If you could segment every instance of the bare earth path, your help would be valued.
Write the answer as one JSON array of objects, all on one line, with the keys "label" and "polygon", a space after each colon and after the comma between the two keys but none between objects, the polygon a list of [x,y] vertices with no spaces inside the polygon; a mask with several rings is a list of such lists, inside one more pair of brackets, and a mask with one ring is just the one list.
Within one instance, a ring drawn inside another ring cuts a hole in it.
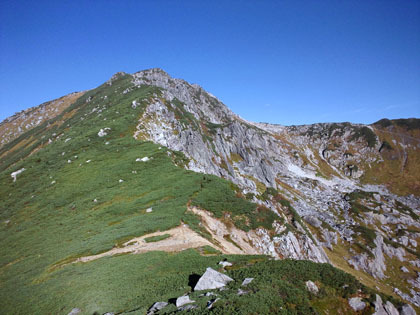
[{"label": "bare earth path", "polygon": [[[177,252],[192,248],[197,248],[205,246],[210,246],[225,254],[260,254],[250,244],[249,235],[243,231],[241,231],[233,227],[227,228],[225,224],[212,216],[209,212],[195,208],[188,209],[201,218],[202,223],[211,235],[214,243],[204,238],[184,224],[166,231],[160,231],[141,236],[133,239],[123,244],[123,247],[114,248],[106,252],[100,254],[82,257],[73,262],[87,262],[107,256],[126,253],[138,254],[153,251]],[[169,234],[169,238],[154,242],[146,242],[145,239],[151,237],[164,235]]]}]

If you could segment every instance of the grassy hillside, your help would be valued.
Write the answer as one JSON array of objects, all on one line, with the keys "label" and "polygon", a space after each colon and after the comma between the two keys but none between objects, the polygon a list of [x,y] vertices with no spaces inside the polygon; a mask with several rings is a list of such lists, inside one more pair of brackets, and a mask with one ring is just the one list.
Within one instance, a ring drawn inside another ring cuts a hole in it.
[{"label": "grassy hillside", "polygon": [[[152,252],[136,255],[127,254],[103,258],[86,263],[71,263],[79,257],[96,254],[109,250],[133,238],[157,231],[164,231],[184,223],[204,236],[199,219],[187,210],[187,205],[195,205],[212,212],[219,219],[229,212],[234,224],[246,231],[260,227],[269,228],[278,216],[266,208],[253,204],[242,196],[235,185],[219,177],[192,172],[180,167],[186,159],[183,155],[152,143],[135,140],[133,136],[137,122],[147,105],[162,96],[159,88],[149,86],[133,87],[130,76],[122,74],[113,80],[85,94],[56,117],[30,130],[0,149],[0,235],[2,250],[0,254],[0,309],[3,314],[68,314],[73,307],[81,308],[84,314],[101,314],[109,311],[117,313],[132,311],[141,315],[156,301],[172,299],[191,291],[191,276],[202,274],[207,267],[220,268],[217,264],[221,259],[227,259],[235,264],[227,273],[236,279],[252,276],[256,278],[249,293],[242,298],[231,290],[238,290],[238,281],[222,294],[224,299],[214,306],[214,313],[269,313],[311,314],[329,309],[349,310],[345,301],[348,296],[359,294],[369,300],[373,295],[352,277],[328,265],[291,261],[273,262],[262,256],[225,256],[210,247],[176,253]],[[303,285],[306,280],[315,280],[322,290],[318,296],[310,295]],[[11,173],[25,168],[13,181]],[[161,240],[161,237],[150,239],[151,243]]]},{"label": "grassy hillside", "polygon": [[[88,277],[82,276],[83,280],[71,280],[75,269],[82,274],[89,273],[94,280],[105,279],[116,268],[127,269],[116,274],[118,278],[131,270],[137,270],[139,261],[146,267],[149,256],[132,258],[120,264],[114,263],[118,258],[107,259],[81,266],[61,266],[81,256],[103,252],[131,238],[159,230],[164,231],[185,221],[199,231],[198,221],[191,213],[186,213],[188,201],[195,200],[196,194],[224,198],[224,203],[212,204],[211,211],[241,210],[236,204],[245,205],[251,215],[256,209],[255,205],[235,195],[234,187],[222,179],[188,171],[175,165],[180,155],[151,143],[136,141],[132,136],[138,118],[147,103],[160,92],[154,87],[142,87],[129,94],[122,94],[123,90],[130,86],[129,78],[122,77],[111,85],[105,84],[87,93],[56,118],[24,134],[1,149],[0,197],[0,238],[2,242],[2,251],[0,255],[0,297],[2,308],[7,313],[36,313],[38,309],[53,313],[65,312],[72,303],[85,303],[78,299],[83,296],[102,306],[97,289],[92,291],[98,282],[87,285]],[[106,283],[107,291],[120,291],[121,281]],[[105,296],[106,305],[120,305],[122,299]],[[25,168],[14,183],[10,173]],[[212,200],[200,198],[195,203],[203,207]],[[98,137],[98,131],[105,128],[110,128],[103,137]],[[133,99],[143,105],[136,108],[131,106]],[[127,289],[137,282],[137,278],[127,283]],[[148,156],[148,161],[135,161]],[[85,306],[90,310],[95,310],[94,306]],[[145,211],[152,207],[151,213]]]}]

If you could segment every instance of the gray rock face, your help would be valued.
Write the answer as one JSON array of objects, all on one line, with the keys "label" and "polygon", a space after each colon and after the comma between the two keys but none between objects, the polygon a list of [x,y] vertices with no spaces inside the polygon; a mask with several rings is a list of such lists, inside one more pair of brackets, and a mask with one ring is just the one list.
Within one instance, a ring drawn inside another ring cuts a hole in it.
[{"label": "gray rock face", "polygon": [[319,290],[316,284],[310,280],[307,280],[309,281],[305,281],[307,282],[305,283],[308,290],[309,291],[314,294],[317,294]]},{"label": "gray rock face", "polygon": [[416,313],[412,306],[408,304],[407,304],[403,306],[402,307],[400,311],[400,315],[416,315]]},{"label": "gray rock face", "polygon": [[376,297],[376,301],[374,303],[375,307],[375,311],[374,315],[388,315],[384,308],[383,303],[381,298],[377,293]]},{"label": "gray rock face", "polygon": [[225,285],[231,281],[233,281],[233,279],[209,267],[210,268],[207,268],[205,273],[202,275],[194,288],[194,291],[207,290],[216,289],[224,287]]},{"label": "gray rock face", "polygon": [[[356,229],[358,225],[377,226],[375,245],[359,254],[353,253],[345,258],[354,268],[368,273],[378,279],[384,279],[387,271],[387,257],[405,261],[407,255],[403,246],[416,246],[415,237],[404,231],[411,226],[420,228],[420,223],[397,206],[397,201],[411,208],[414,213],[420,214],[420,198],[413,196],[398,196],[391,194],[384,186],[362,185],[359,179],[371,166],[384,161],[380,152],[381,144],[374,127],[348,123],[338,124],[319,124],[288,127],[247,121],[232,113],[223,103],[200,87],[172,77],[160,69],[152,69],[132,74],[132,86],[125,93],[140,86],[153,85],[162,89],[149,99],[139,120],[134,137],[140,140],[149,140],[174,150],[183,152],[188,160],[185,167],[193,171],[211,174],[230,180],[239,186],[244,194],[253,193],[253,201],[281,214],[285,210],[273,199],[262,199],[261,184],[278,189],[291,203],[296,212],[310,225],[321,232],[322,243],[314,236],[310,238],[305,223],[293,222],[295,229],[285,230],[284,226],[276,227],[276,236],[272,238],[267,231],[255,231],[259,239],[254,239],[253,244],[260,252],[279,258],[307,259],[317,262],[330,262],[322,246],[333,250],[339,238],[350,248],[356,241],[358,236]],[[354,214],[350,198],[342,198],[356,190],[372,193],[369,200],[360,201],[366,211]],[[382,239],[393,233],[394,225],[403,232],[397,240],[392,240],[392,245]],[[359,135],[370,131],[376,143],[371,146]],[[134,100],[130,105],[137,107],[141,103]],[[330,175],[324,176],[326,167]],[[405,144],[394,142],[396,146]]]},{"label": "gray rock face", "polygon": [[147,315],[151,315],[154,314],[159,311],[166,307],[169,304],[166,302],[155,302],[149,310],[148,309]]},{"label": "gray rock face", "polygon": [[359,297],[349,298],[349,304],[352,309],[357,312],[357,311],[361,311],[361,310],[365,309],[366,305],[366,303],[362,301],[363,300]]},{"label": "gray rock face", "polygon": [[318,228],[319,227],[320,227],[322,223],[317,217],[313,216],[305,216],[304,219],[306,222],[313,226]]},{"label": "gray rock face", "polygon": [[385,305],[384,304],[384,308],[388,315],[399,315],[399,313],[397,309],[395,307],[391,302],[387,301]]}]

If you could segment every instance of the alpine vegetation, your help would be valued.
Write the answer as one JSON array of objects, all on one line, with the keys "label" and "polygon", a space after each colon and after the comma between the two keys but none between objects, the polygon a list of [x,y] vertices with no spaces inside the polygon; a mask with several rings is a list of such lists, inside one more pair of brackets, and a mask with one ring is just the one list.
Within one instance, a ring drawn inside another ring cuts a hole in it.
[{"label": "alpine vegetation", "polygon": [[96,89],[71,94],[14,115],[0,123],[0,309],[3,314],[168,314],[183,312],[198,314],[414,314],[420,310],[420,119],[381,120],[370,125],[347,123],[327,123],[298,126],[284,126],[246,121],[235,114],[219,100],[199,86],[170,76],[161,69],[150,69],[131,74],[118,72]]}]

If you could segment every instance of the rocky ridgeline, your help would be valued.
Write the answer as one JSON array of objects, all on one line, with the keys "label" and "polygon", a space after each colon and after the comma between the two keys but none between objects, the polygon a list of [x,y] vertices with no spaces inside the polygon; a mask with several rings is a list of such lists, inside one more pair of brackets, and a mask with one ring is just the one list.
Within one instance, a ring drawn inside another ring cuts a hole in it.
[{"label": "rocky ridgeline", "polygon": [[[117,73],[106,84],[112,88],[115,81],[129,77],[131,82],[120,93],[128,94],[145,85],[157,86],[159,90],[151,98],[132,100],[131,108],[144,107],[134,132],[134,138],[154,142],[169,149],[183,152],[187,159],[182,166],[194,171],[219,176],[231,181],[240,187],[243,196],[276,212],[281,220],[274,223],[271,230],[260,228],[248,233],[250,243],[258,253],[268,254],[276,258],[308,259],[317,262],[328,262],[362,271],[371,276],[377,285],[381,284],[396,295],[420,308],[420,287],[419,283],[420,263],[418,245],[420,241],[420,197],[414,195],[400,196],[390,192],[385,186],[364,184],[362,180],[367,173],[386,159],[401,162],[401,173],[409,160],[407,150],[419,155],[420,142],[413,133],[403,139],[404,144],[394,137],[390,143],[382,141],[377,127],[350,123],[330,123],[288,127],[247,121],[234,114],[219,100],[198,86],[179,79],[172,78],[161,69],[150,69],[133,74]],[[0,124],[0,145],[4,145],[24,132],[55,116],[82,94],[76,93],[18,114]],[[88,119],[92,116],[99,116],[113,105],[103,95],[101,102],[79,120]],[[96,135],[101,138],[112,132],[105,123]],[[19,173],[11,173],[14,180]],[[391,144],[402,151],[391,149]],[[387,127],[391,135],[394,130]],[[49,142],[58,140],[59,135]],[[420,173],[414,179],[419,181]]]},{"label": "rocky ridgeline", "polygon": [[44,103],[38,106],[27,109],[15,114],[12,116],[7,118],[2,122],[0,124],[0,147],[19,137],[23,133],[40,125],[44,122],[57,116],[66,108],[77,100],[85,92],[75,92],[52,101]]},{"label": "rocky ridgeline", "polygon": [[[134,73],[132,81],[135,86],[156,85],[163,91],[148,104],[136,127],[135,138],[142,140],[150,140],[173,150],[182,151],[188,159],[187,168],[199,172],[217,175],[232,181],[241,187],[244,194],[252,193],[254,202],[263,204],[281,215],[284,209],[272,198],[260,198],[266,186],[275,188],[292,203],[293,207],[310,227],[312,236],[304,223],[294,222],[295,232],[279,228],[275,237],[260,232],[261,242],[257,245],[260,251],[283,258],[308,259],[319,262],[329,261],[323,248],[332,249],[340,242],[348,252],[346,259],[353,268],[364,271],[378,279],[387,278],[388,262],[394,256],[413,273],[419,270],[420,262],[416,256],[419,233],[406,231],[419,228],[420,199],[412,195],[405,197],[394,195],[383,186],[362,184],[359,180],[369,168],[384,161],[381,152],[384,146],[374,127],[350,123],[309,125],[284,127],[285,126],[249,122],[232,113],[223,103],[197,85],[192,85],[182,80],[172,78],[159,68]],[[354,207],[344,196],[356,190],[374,193],[376,200],[375,207],[367,199],[362,212],[354,213]],[[419,306],[417,289],[408,284],[400,296]],[[367,244],[357,229],[360,225],[368,228],[374,236],[373,241]],[[412,241],[408,252],[401,238],[395,238],[395,225],[401,235]],[[397,209],[394,202],[398,202],[412,211],[412,216]]]}]

